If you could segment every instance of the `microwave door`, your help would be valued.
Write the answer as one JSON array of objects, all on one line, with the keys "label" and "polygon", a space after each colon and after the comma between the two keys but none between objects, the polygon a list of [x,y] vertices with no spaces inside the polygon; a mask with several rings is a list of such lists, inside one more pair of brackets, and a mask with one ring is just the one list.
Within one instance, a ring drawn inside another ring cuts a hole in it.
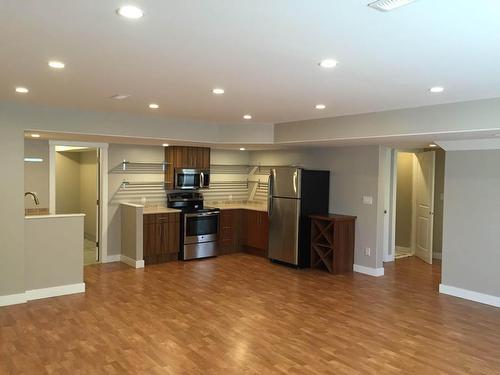
[{"label": "microwave door", "polygon": [[200,187],[201,179],[200,173],[184,172],[178,172],[176,175],[176,186],[174,186],[178,189],[197,189]]}]

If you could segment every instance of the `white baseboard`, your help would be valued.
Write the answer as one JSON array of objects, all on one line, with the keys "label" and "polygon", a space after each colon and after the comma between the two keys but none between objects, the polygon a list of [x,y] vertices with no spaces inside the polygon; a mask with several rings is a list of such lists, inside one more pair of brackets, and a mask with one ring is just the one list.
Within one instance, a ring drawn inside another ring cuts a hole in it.
[{"label": "white baseboard", "polygon": [[6,306],[19,304],[26,303],[27,301],[26,297],[26,293],[19,293],[17,294],[16,294],[0,296],[0,307],[2,306]]},{"label": "white baseboard", "polygon": [[497,307],[500,307],[500,297],[494,296],[473,291],[451,286],[443,284],[440,284],[439,289],[440,293],[449,295],[489,305]]},{"label": "white baseboard", "polygon": [[372,268],[354,264],[354,272],[356,272],[366,274],[372,276],[379,277],[384,275],[384,268]]},{"label": "white baseboard", "polygon": [[27,292],[17,294],[4,296],[0,296],[0,306],[5,306],[25,303],[29,301],[34,300],[53,297],[86,292],[85,291],[85,283],[80,283],[76,284],[72,284],[46,288],[31,290],[25,291]]},{"label": "white baseboard", "polygon": [[121,260],[121,255],[119,254],[117,255],[108,255],[105,260],[104,258],[102,262],[103,263],[120,262]]},{"label": "white baseboard", "polygon": [[131,258],[124,255],[121,255],[121,262],[122,262],[135,268],[144,268],[144,260],[135,260]]},{"label": "white baseboard", "polygon": [[72,284],[54,287],[45,288],[41,289],[30,290],[26,291],[26,296],[28,301],[66,295],[80,293],[85,293],[85,283],[79,283],[77,284]]},{"label": "white baseboard", "polygon": [[386,254],[385,253],[383,262],[386,263],[395,261],[395,257],[394,254]]},{"label": "white baseboard", "polygon": [[409,254],[412,254],[412,249],[410,247],[396,246],[396,251],[400,250],[398,251]]}]

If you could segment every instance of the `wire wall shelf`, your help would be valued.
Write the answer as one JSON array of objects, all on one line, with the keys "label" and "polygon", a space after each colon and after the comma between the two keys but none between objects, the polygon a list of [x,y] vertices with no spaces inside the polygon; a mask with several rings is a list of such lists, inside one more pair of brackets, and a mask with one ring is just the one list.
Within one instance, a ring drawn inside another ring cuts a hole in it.
[{"label": "wire wall shelf", "polygon": [[110,171],[113,173],[149,174],[160,173],[164,173],[170,164],[166,162],[133,162],[124,160]]}]

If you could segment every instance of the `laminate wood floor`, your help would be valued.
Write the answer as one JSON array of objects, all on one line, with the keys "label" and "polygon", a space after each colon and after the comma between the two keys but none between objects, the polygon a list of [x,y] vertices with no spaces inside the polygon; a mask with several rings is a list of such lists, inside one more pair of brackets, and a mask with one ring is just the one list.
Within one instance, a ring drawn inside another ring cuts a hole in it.
[{"label": "laminate wood floor", "polygon": [[27,304],[0,308],[0,374],[7,374],[352,374],[500,374],[500,309],[438,294],[439,266],[429,266],[414,258],[407,258],[386,266],[386,276],[378,278],[357,274],[335,276],[316,270],[298,271],[270,263],[265,259],[243,254],[236,254],[208,260],[150,266],[141,271],[118,263],[90,266],[85,268],[86,293],[31,302]]}]

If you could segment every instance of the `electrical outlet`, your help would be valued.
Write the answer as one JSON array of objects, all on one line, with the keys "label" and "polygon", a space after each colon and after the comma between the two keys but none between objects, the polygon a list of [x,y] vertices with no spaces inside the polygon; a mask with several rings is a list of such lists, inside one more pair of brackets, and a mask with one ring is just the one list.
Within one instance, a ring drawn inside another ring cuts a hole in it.
[{"label": "electrical outlet", "polygon": [[368,205],[372,205],[373,203],[373,197],[369,196],[363,196],[363,204]]},{"label": "electrical outlet", "polygon": [[371,252],[371,248],[367,247],[365,249],[365,256],[370,256]]}]

